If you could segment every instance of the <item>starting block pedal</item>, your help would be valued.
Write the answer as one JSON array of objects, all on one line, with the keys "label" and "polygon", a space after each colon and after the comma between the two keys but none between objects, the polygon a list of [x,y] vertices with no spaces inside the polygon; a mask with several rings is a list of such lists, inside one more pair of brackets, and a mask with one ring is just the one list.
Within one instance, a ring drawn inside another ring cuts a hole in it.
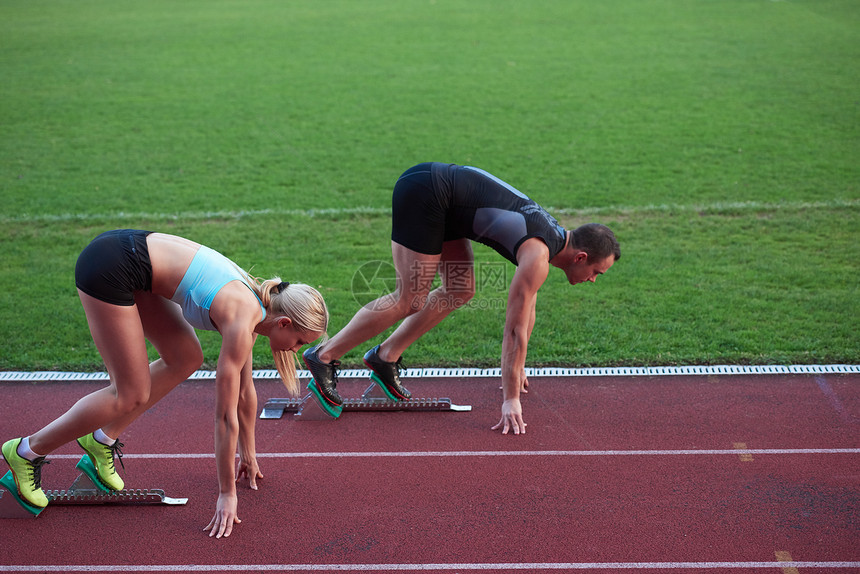
[{"label": "starting block pedal", "polygon": [[[162,489],[124,489],[116,492],[104,486],[98,478],[97,473],[88,456],[84,455],[75,466],[81,473],[67,490],[45,490],[45,494],[49,501],[49,506],[62,505],[142,505],[146,504],[185,505],[189,498],[174,498],[166,496]],[[12,474],[9,470],[0,480],[0,518],[37,518],[45,508],[32,506],[20,497]]]},{"label": "starting block pedal", "polygon": [[0,480],[0,498],[0,517],[5,518],[30,518],[37,517],[45,508],[33,506],[22,499],[18,493],[18,489],[10,469]]},{"label": "starting block pedal", "polygon": [[[450,398],[413,398],[403,401],[390,399],[381,387],[374,381],[364,392],[360,399],[344,399],[341,411],[346,412],[377,412],[384,411],[439,412],[443,411],[464,412],[472,411],[470,405],[454,405]],[[279,419],[287,412],[293,412],[295,420],[330,420],[339,416],[339,411],[335,416],[322,408],[312,392],[308,392],[302,399],[288,398],[271,398],[265,404],[260,415],[260,419]]]},{"label": "starting block pedal", "polygon": [[323,420],[328,417],[335,418],[339,417],[344,409],[340,406],[329,403],[320,390],[314,379],[311,379],[308,385],[308,393],[304,398],[301,408],[299,410],[299,416],[304,412],[306,417],[316,420]]}]

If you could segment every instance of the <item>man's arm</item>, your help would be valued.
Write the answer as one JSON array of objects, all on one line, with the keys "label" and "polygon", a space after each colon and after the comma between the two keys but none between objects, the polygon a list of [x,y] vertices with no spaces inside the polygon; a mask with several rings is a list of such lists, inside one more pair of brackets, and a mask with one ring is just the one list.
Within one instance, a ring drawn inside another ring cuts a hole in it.
[{"label": "man's arm", "polygon": [[502,419],[493,429],[502,428],[502,433],[506,434],[511,428],[515,434],[525,433],[525,424],[522,419],[522,411],[519,399],[521,389],[525,383],[524,372],[528,343],[533,326],[537,292],[545,281],[548,274],[548,249],[541,239],[533,238],[522,244],[517,253],[518,266],[510,285],[502,350],[501,365],[503,396]]}]

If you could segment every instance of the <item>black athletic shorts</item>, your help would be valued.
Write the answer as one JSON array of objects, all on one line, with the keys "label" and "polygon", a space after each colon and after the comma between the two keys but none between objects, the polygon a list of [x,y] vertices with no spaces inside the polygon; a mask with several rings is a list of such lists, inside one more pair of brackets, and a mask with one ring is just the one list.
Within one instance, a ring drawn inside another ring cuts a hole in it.
[{"label": "black athletic shorts", "polygon": [[152,268],[146,238],[152,232],[126,229],[105,232],[96,237],[82,252],[76,261],[75,278],[77,288],[91,296],[111,304],[122,306],[134,305],[134,291],[150,291],[152,282]]},{"label": "black athletic shorts", "polygon": [[394,186],[392,201],[392,241],[419,253],[432,255],[441,254],[445,238],[446,222],[446,206],[442,205],[439,196],[435,193],[431,171],[431,163],[421,163],[403,173]]}]

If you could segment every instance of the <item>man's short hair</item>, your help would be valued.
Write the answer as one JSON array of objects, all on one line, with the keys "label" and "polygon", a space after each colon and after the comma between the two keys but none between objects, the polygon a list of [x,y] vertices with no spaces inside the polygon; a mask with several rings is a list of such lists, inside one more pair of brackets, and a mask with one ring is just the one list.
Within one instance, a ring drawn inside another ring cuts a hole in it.
[{"label": "man's short hair", "polygon": [[620,260],[620,246],[614,234],[607,226],[596,223],[589,223],[579,227],[572,231],[571,243],[573,247],[584,252],[588,255],[589,260],[598,261],[610,256],[614,256],[614,261]]}]

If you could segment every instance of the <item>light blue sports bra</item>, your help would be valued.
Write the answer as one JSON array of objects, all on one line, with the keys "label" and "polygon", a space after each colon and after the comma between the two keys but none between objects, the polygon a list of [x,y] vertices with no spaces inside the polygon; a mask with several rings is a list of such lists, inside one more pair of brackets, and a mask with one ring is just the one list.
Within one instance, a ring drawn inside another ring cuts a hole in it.
[{"label": "light blue sports bra", "polygon": [[[210,319],[209,312],[212,302],[219,291],[228,283],[235,280],[240,281],[253,291],[242,273],[234,263],[219,253],[205,246],[200,246],[186,272],[171,299],[181,306],[184,318],[195,328],[212,331],[216,330]],[[266,310],[258,296],[264,319],[266,315]]]}]

